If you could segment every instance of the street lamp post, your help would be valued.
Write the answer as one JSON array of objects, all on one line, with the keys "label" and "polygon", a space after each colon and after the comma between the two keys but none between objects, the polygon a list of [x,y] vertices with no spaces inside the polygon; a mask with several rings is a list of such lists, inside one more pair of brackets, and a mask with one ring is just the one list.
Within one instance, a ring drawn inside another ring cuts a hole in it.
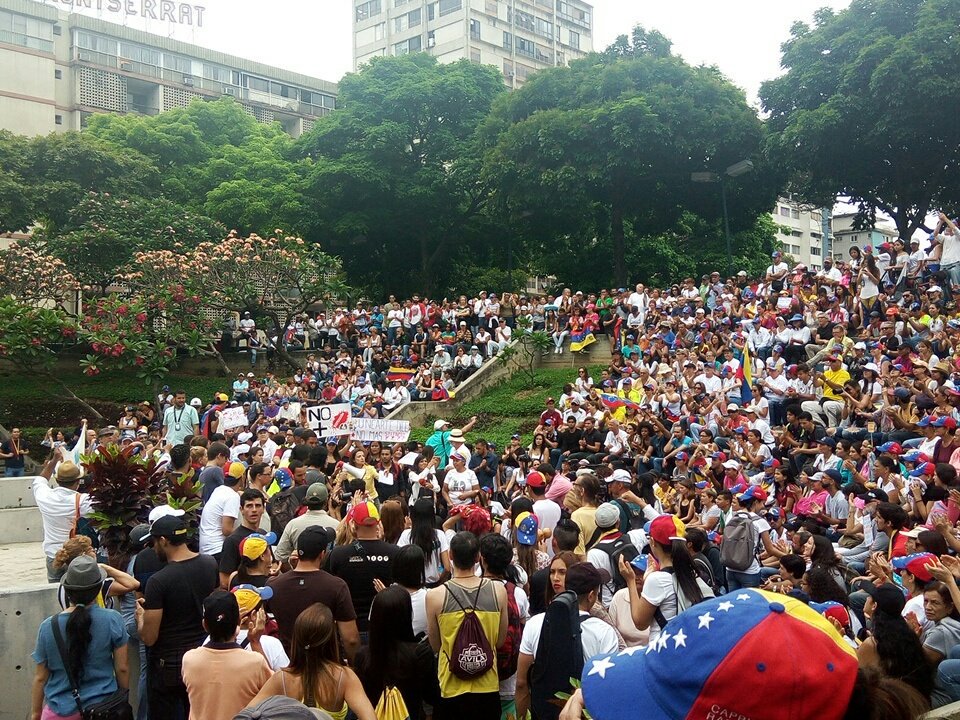
[{"label": "street lamp post", "polygon": [[748,173],[754,169],[753,161],[747,159],[729,166],[722,174],[708,171],[702,172],[695,172],[691,174],[691,181],[699,183],[719,183],[720,186],[727,258],[727,277],[732,276],[733,270],[732,245],[726,196],[726,178],[735,178]]}]

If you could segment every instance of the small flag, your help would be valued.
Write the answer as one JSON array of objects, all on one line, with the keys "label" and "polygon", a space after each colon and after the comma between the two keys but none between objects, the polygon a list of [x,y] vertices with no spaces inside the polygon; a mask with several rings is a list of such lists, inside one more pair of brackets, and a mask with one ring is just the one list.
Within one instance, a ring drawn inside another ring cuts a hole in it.
[{"label": "small flag", "polygon": [[622,407],[630,407],[639,409],[639,404],[616,395],[604,393],[600,393],[600,397],[601,403],[606,407],[612,410],[618,409]]},{"label": "small flag", "polygon": [[408,382],[413,379],[415,372],[413,369],[391,366],[388,371],[387,376],[388,381],[392,382],[397,381]]},{"label": "small flag", "polygon": [[743,348],[740,368],[738,370],[737,375],[741,380],[741,402],[746,403],[751,402],[753,398],[752,391],[752,362],[750,357],[748,345],[745,343]]}]

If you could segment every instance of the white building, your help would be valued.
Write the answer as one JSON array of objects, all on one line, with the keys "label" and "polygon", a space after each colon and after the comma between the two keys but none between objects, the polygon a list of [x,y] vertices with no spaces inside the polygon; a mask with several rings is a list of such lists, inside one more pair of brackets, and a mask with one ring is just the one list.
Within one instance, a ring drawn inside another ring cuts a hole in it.
[{"label": "white building", "polygon": [[828,235],[830,226],[830,210],[815,208],[797,201],[788,194],[778,198],[777,203],[771,215],[774,222],[778,227],[777,240],[781,243],[783,252],[793,258],[795,262],[805,264],[810,270],[818,270],[822,267],[825,227]]},{"label": "white building", "polygon": [[832,251],[835,258],[842,259],[849,258],[849,251],[851,247],[858,246],[862,249],[866,244],[875,247],[884,242],[890,242],[898,238],[898,232],[894,227],[886,225],[878,225],[871,229],[860,230],[854,229],[853,222],[856,214],[850,211],[833,215],[833,236]]},{"label": "white building", "polygon": [[501,71],[508,86],[517,88],[530,75],[540,69],[564,65],[592,51],[593,7],[580,0],[354,0],[353,36],[354,42],[353,54],[355,70],[374,57],[424,51],[436,56],[440,62],[454,62],[464,58],[480,64],[494,65]]}]

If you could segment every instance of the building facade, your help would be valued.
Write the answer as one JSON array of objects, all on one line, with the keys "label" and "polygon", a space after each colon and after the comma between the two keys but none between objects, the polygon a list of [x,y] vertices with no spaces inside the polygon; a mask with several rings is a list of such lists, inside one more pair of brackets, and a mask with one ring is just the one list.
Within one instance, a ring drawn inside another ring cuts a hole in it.
[{"label": "building facade", "polygon": [[820,270],[825,250],[829,253],[830,217],[830,209],[813,208],[794,199],[789,194],[778,198],[776,206],[771,214],[774,222],[778,227],[777,238],[782,246],[783,252],[793,258],[795,262],[804,264],[812,270]]},{"label": "building facade", "polygon": [[895,228],[883,225],[878,225],[871,229],[859,230],[854,229],[854,223],[855,213],[841,213],[835,215],[833,221],[833,253],[835,258],[842,259],[849,258],[849,251],[851,247],[858,246],[862,249],[866,245],[876,247],[885,242],[891,242],[899,236]]},{"label": "building facade", "polygon": [[89,115],[102,112],[152,114],[189,104],[194,99],[216,99],[227,95],[236,98],[248,113],[261,122],[279,121],[287,132],[296,137],[311,128],[316,119],[334,110],[337,90],[336,84],[75,13],[68,13],[32,0],[0,0],[0,128],[20,134],[35,135],[83,128]]},{"label": "building facade", "polygon": [[512,88],[521,85],[532,73],[545,68],[564,65],[593,51],[593,7],[580,0],[354,0],[353,35],[354,69],[358,68],[374,57],[424,51],[436,56],[440,62],[454,62],[461,59],[497,67],[502,73],[506,84]]}]

